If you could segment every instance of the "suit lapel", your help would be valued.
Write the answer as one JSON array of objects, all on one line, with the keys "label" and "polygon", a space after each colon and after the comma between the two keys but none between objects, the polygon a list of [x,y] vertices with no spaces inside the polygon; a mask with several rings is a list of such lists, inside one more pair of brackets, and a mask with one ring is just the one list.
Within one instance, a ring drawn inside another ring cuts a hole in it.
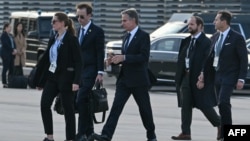
[{"label": "suit lapel", "polygon": [[[82,42],[83,42],[81,46],[84,46],[85,42],[86,43],[92,32],[93,29],[94,31],[93,27],[94,29],[93,23],[91,23],[85,34]],[[80,36],[78,33],[78,38]]]},{"label": "suit lapel", "polygon": [[126,35],[123,39],[123,43],[122,48],[123,46],[123,51],[125,52],[129,52],[127,51],[130,50],[131,47],[133,47],[137,40],[137,36],[139,36],[140,32],[140,28],[138,28],[137,32],[135,34],[132,38],[128,46],[126,51],[125,50],[124,46],[125,40]]},{"label": "suit lapel", "polygon": [[221,48],[220,55],[223,51],[225,47],[226,49],[225,45],[226,43],[230,43],[230,36],[232,32],[231,33],[231,29],[230,29],[227,36],[226,37],[222,45],[222,50]]},{"label": "suit lapel", "polygon": [[124,34],[122,44],[122,54],[125,54],[125,48],[124,45],[125,47],[125,42],[127,34],[128,33]]}]

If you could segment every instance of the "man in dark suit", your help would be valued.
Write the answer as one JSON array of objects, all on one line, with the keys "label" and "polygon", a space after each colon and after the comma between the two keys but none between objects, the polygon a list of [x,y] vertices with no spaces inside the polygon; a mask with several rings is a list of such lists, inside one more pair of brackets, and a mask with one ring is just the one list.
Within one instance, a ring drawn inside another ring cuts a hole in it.
[{"label": "man in dark suit", "polygon": [[128,32],[123,40],[122,54],[113,56],[113,57],[108,59],[108,63],[118,64],[122,64],[121,70],[118,77],[116,84],[116,89],[115,98],[111,109],[110,114],[102,130],[102,135],[95,135],[95,139],[99,141],[110,141],[112,138],[115,131],[119,117],[127,101],[132,94],[139,108],[140,113],[143,124],[147,131],[147,137],[148,141],[157,141],[155,133],[155,129],[149,95],[148,90],[148,86],[150,85],[149,78],[147,70],[150,50],[150,41],[149,34],[145,32],[138,27],[138,16],[137,11],[133,8],[131,8],[121,12],[122,18],[122,27]]},{"label": "man in dark suit", "polygon": [[[209,56],[209,60],[207,61],[208,65],[214,66],[215,71],[216,69],[215,78],[216,92],[218,96],[219,103],[219,112],[221,116],[221,124],[223,128],[225,124],[226,125],[232,125],[232,118],[230,98],[233,92],[233,90],[236,86],[236,89],[242,89],[244,85],[244,81],[246,77],[247,73],[248,62],[247,51],[246,45],[243,36],[238,33],[230,28],[230,24],[232,16],[229,11],[219,11],[216,16],[214,21],[215,27],[218,32],[214,34],[211,38],[212,42],[212,50]],[[221,140],[223,140],[224,129],[221,127]],[[205,73],[203,77],[202,73],[199,79],[202,80],[206,77]]]},{"label": "man in dark suit", "polygon": [[82,70],[81,80],[76,102],[79,114],[78,122],[78,126],[77,141],[84,141],[88,139],[92,141],[91,136],[94,132],[93,120],[92,118],[93,114],[90,108],[90,99],[89,95],[91,90],[96,82],[101,82],[101,84],[103,80],[104,62],[104,33],[103,29],[94,24],[91,20],[92,16],[92,7],[87,4],[83,3],[79,3],[76,7],[76,13],[78,20],[81,25],[80,29],[78,31],[78,38],[80,45],[83,63]]},{"label": "man in dark suit", "polygon": [[[188,28],[191,35],[183,40],[179,50],[177,65],[178,68],[176,74],[176,83],[178,102],[178,106],[181,107],[181,128],[182,132],[177,136],[172,136],[172,140],[191,140],[191,131],[192,115],[192,111],[193,107],[197,107],[201,111],[214,127],[218,127],[218,132],[220,125],[220,118],[216,112],[214,108],[217,104],[215,92],[214,88],[213,71],[208,67],[202,70],[204,63],[209,53],[211,41],[203,32],[203,21],[200,17],[196,16],[192,16],[189,20],[188,24]],[[206,83],[205,87],[201,89],[197,87],[197,81],[201,71],[207,74],[212,76],[206,78],[203,83]]]}]

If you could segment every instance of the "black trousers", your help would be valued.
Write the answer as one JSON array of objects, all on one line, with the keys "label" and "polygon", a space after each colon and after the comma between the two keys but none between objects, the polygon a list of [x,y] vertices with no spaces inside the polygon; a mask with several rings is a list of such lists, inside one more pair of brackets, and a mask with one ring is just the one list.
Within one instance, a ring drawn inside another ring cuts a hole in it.
[{"label": "black trousers", "polygon": [[95,78],[85,78],[87,79],[82,79],[81,82],[80,88],[78,91],[76,103],[77,105],[77,109],[79,113],[78,122],[78,133],[77,133],[79,136],[84,135],[88,136],[94,133],[93,116],[93,115],[90,109],[90,99],[89,95],[91,90],[93,87],[95,83]]},{"label": "black trousers", "polygon": [[8,70],[8,76],[9,76],[13,73],[14,63],[14,59],[13,55],[8,55],[10,56],[4,55],[2,57],[3,70],[2,68],[2,82],[3,84],[7,84],[7,81],[6,76],[7,78],[6,74]]},{"label": "black trousers", "polygon": [[133,96],[139,108],[140,115],[142,120],[142,122],[147,132],[147,138],[150,139],[154,139],[156,138],[155,131],[155,126],[154,124],[152,110],[147,86],[139,87],[135,87],[129,88],[123,83],[122,78],[118,80],[116,88],[115,96],[110,113],[108,118],[103,128],[102,133],[106,135],[110,138],[112,138],[114,133],[120,116],[125,105],[127,101],[131,95]]},{"label": "black trousers", "polygon": [[[185,134],[191,135],[191,130],[192,116],[192,112],[194,105],[194,100],[193,95],[191,91],[190,85],[189,74],[186,74],[184,77],[181,87],[181,92],[183,96],[183,98],[181,110],[181,125],[182,133]],[[210,122],[213,126],[217,127],[220,126],[220,118],[219,116],[213,107],[208,107],[210,108],[200,109],[201,111]]]},{"label": "black trousers", "polygon": [[219,112],[221,116],[221,127],[222,125],[221,132],[221,137],[224,137],[224,125],[232,125],[232,116],[231,105],[231,101],[230,99],[233,92],[234,86],[235,85],[221,85],[217,84],[216,87],[216,93],[218,94],[219,100]]},{"label": "black trousers", "polygon": [[58,83],[56,79],[57,78],[51,77],[46,83],[42,93],[41,100],[41,113],[44,127],[45,133],[46,134],[53,134],[53,125],[52,112],[51,108],[54,100],[58,93],[59,94],[60,94],[62,99],[62,103],[64,110],[64,115],[66,126],[66,140],[73,140],[75,139],[76,125],[74,109],[74,107],[72,103],[74,99],[74,93],[70,90],[60,90],[58,86]]}]

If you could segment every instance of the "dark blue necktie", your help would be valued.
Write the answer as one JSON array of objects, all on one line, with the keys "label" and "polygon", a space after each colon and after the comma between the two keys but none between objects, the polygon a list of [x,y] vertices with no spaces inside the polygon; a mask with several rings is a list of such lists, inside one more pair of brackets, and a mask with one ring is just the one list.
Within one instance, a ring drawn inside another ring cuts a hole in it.
[{"label": "dark blue necktie", "polygon": [[192,38],[190,44],[189,43],[188,54],[188,58],[190,58],[191,53],[194,49],[194,44],[195,38]]},{"label": "dark blue necktie", "polygon": [[82,43],[84,36],[84,28],[81,28],[81,34],[79,40],[79,44],[82,45]]},{"label": "dark blue necktie", "polygon": [[126,52],[127,49],[129,44],[129,40],[131,35],[129,32],[126,36],[125,41],[124,48]]}]

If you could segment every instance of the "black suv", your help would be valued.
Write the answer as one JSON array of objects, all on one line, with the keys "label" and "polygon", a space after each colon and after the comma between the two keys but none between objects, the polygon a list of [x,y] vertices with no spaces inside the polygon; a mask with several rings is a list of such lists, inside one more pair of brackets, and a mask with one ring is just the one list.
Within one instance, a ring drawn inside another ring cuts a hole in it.
[{"label": "black suv", "polygon": [[[26,35],[27,46],[26,53],[26,66],[35,66],[38,60],[47,48],[47,42],[48,42],[52,27],[51,24],[52,17],[54,16],[55,12],[51,12],[33,11],[22,11],[18,12],[12,12],[10,16],[10,22],[13,28],[15,24],[20,21],[24,24],[24,28]],[[75,14],[66,12],[70,18],[72,18],[75,24],[76,29],[79,25],[75,16]]]}]

